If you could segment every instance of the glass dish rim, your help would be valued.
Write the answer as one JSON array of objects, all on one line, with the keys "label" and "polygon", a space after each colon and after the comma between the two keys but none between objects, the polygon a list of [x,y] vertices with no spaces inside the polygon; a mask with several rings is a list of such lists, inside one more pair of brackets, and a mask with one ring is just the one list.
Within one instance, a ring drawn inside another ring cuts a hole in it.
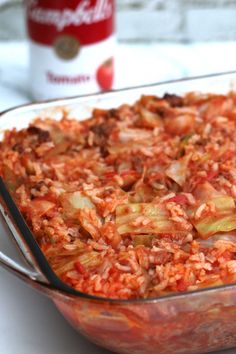
[{"label": "glass dish rim", "polygon": [[[186,298],[191,298],[203,294],[219,292],[226,290],[236,290],[236,283],[227,284],[189,291],[169,294],[151,298],[144,298],[124,299],[103,297],[85,293],[75,290],[71,287],[64,289],[58,287],[53,284],[47,284],[37,280],[33,280],[33,282],[38,284],[40,287],[44,287],[53,291],[59,292],[60,294],[70,298],[78,298],[85,299],[102,303],[110,303],[119,305],[140,304],[149,304],[173,300],[180,300]],[[89,95],[75,96],[70,97],[38,101],[36,102],[23,104],[0,112],[0,120],[4,116],[22,110],[38,109],[42,107],[47,108],[47,104],[50,106],[59,103],[63,107],[63,102],[71,104],[94,98],[112,97],[118,93],[143,89],[162,86],[168,84],[175,84],[183,82],[195,81],[199,79],[208,79],[222,77],[230,75],[236,75],[236,70],[229,71],[189,77],[155,83],[123,88],[106,92],[90,94]],[[51,269],[54,274],[54,271]]]},{"label": "glass dish rim", "polygon": [[148,84],[132,86],[101,92],[97,92],[89,94],[80,95],[64,97],[53,99],[33,101],[34,102],[25,103],[0,111],[0,119],[5,115],[20,110],[26,108],[26,109],[35,108],[39,108],[44,105],[48,105],[60,103],[60,107],[62,104],[59,102],[67,102],[71,103],[76,102],[83,102],[83,100],[91,99],[96,98],[111,97],[111,98],[117,94],[124,92],[134,91],[142,89],[163,86],[169,84],[176,84],[184,82],[195,81],[203,79],[208,79],[227,76],[230,75],[236,75],[236,69],[234,70],[226,71],[208,74],[199,75],[179,78],[171,80],[167,80]]}]

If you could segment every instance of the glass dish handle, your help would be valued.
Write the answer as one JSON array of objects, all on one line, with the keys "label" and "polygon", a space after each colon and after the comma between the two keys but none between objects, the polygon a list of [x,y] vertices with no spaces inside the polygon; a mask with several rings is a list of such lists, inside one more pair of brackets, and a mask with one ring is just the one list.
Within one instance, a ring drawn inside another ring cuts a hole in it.
[{"label": "glass dish handle", "polygon": [[[39,269],[35,260],[27,245],[21,237],[19,232],[14,222],[8,213],[7,214],[4,207],[0,202],[1,232],[1,237],[2,241],[0,244],[1,249],[0,252],[0,264],[6,269],[12,273],[26,281],[33,282],[38,282],[42,284],[50,284],[46,278]],[[9,243],[11,243],[10,248],[11,254],[14,246],[14,256],[10,256],[6,254],[5,250],[9,248]],[[13,246],[11,241],[15,241]],[[24,256],[19,258],[19,255]]]},{"label": "glass dish handle", "polygon": [[12,259],[1,251],[0,252],[0,263],[4,268],[12,273],[13,273],[24,280],[27,280],[31,282],[35,282],[36,281],[44,284],[48,284],[47,280],[46,279],[40,272],[35,269],[31,269],[25,265],[20,264],[16,261]]}]

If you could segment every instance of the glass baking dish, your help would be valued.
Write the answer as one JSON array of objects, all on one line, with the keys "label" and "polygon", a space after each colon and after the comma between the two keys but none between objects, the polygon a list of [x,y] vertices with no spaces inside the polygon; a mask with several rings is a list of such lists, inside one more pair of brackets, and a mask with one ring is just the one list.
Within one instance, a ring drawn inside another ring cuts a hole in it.
[{"label": "glass baking dish", "polygon": [[[0,207],[3,216],[0,220],[3,232],[1,237],[9,237],[15,240],[17,245],[24,257],[24,264],[0,252],[0,262],[3,266],[46,295],[50,297],[57,307],[69,322],[81,333],[98,345],[118,353],[136,354],[199,353],[229,348],[236,346],[236,284],[222,286],[195,291],[170,295],[163,297],[141,300],[112,300],[76,292],[66,286],[62,286],[53,277],[43,259],[39,260],[33,245],[28,244],[22,234],[25,232],[15,219],[17,212],[12,205],[9,210],[1,198]],[[27,126],[30,121],[37,116],[48,116],[60,119],[63,110],[67,109],[70,117],[81,119],[89,117],[94,107],[105,108],[114,108],[124,103],[132,103],[139,98],[141,94],[154,95],[162,95],[167,92],[181,95],[190,91],[196,91],[216,93],[225,93],[236,88],[236,71],[221,74],[169,82],[100,94],[57,100],[26,105],[3,112],[0,116],[0,133],[2,138],[4,130],[15,127],[19,129]],[[4,225],[4,218],[8,225],[11,232]]]}]

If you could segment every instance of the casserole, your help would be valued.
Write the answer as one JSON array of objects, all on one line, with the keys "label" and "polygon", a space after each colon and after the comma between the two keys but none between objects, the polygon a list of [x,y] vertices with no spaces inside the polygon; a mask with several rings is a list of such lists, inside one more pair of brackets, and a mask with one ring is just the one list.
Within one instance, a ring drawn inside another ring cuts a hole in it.
[{"label": "casserole", "polygon": [[[41,289],[52,298],[60,310],[75,327],[96,343],[114,351],[125,353],[153,353],[157,352],[164,353],[194,353],[235,346],[234,321],[235,304],[234,299],[234,285],[230,285],[198,291],[144,300],[117,300],[100,298],[83,294],[73,294],[67,289],[62,289],[52,282],[46,282],[44,278],[48,274],[39,274],[37,263],[38,259],[32,259],[30,251],[21,239],[17,238],[20,246],[33,270],[28,272],[21,267],[15,265],[12,261],[1,255],[3,263],[25,278],[35,286]],[[167,92],[178,94],[190,91],[212,92],[223,93],[231,90],[236,76],[233,72],[228,74],[171,83],[167,83],[100,95],[62,100],[26,106],[7,112],[2,115],[1,129],[9,129],[15,126],[19,128],[27,125],[29,121],[37,115],[49,115],[58,119],[61,115],[61,108],[65,106],[69,108],[71,117],[78,116],[85,118],[90,115],[92,107],[107,108],[115,107],[123,103],[133,103],[142,94],[151,95],[155,94],[162,95]],[[16,238],[18,233],[14,231],[14,224],[12,229]]]}]

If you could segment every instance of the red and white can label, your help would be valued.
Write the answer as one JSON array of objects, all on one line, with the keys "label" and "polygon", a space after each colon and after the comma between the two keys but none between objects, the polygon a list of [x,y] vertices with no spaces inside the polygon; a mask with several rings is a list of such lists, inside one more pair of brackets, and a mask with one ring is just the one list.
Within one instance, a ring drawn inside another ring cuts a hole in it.
[{"label": "red and white can label", "polygon": [[114,0],[57,0],[26,0],[26,12],[28,33],[30,41],[30,84],[33,96],[40,99],[82,94],[94,92],[101,90],[108,90],[112,88],[114,73],[114,46],[115,42],[114,29]]}]

